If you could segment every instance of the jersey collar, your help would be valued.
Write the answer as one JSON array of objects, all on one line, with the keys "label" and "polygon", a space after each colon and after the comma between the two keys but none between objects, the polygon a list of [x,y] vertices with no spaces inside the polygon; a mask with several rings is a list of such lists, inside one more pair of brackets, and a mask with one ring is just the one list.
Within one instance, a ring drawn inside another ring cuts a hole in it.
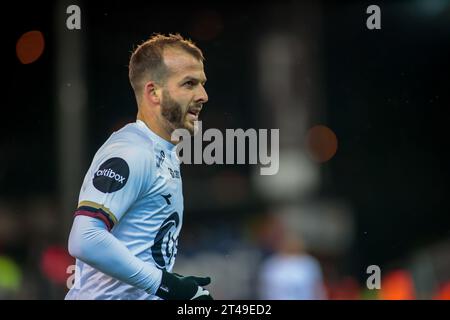
[{"label": "jersey collar", "polygon": [[137,126],[142,130],[153,140],[160,144],[165,148],[171,151],[174,151],[176,147],[176,144],[174,144],[164,139],[152,131],[143,121],[138,119],[136,122]]}]

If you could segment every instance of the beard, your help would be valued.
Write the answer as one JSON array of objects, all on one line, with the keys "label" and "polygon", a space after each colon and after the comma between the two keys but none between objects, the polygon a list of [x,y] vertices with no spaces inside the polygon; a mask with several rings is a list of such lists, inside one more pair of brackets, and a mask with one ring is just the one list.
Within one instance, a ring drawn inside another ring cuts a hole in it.
[{"label": "beard", "polygon": [[187,129],[192,136],[195,132],[195,124],[190,124],[186,119],[186,117],[190,107],[189,106],[184,109],[181,104],[174,100],[170,94],[167,90],[163,90],[162,94],[161,109],[161,114],[165,120],[169,123],[173,130],[181,128]]}]

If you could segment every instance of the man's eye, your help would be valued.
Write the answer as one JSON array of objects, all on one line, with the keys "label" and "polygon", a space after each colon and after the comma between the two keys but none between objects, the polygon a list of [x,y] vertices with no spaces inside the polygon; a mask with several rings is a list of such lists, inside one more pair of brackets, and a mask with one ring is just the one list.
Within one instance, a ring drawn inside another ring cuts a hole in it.
[{"label": "man's eye", "polygon": [[190,87],[194,86],[194,82],[192,81],[188,81],[184,83],[185,86]]}]

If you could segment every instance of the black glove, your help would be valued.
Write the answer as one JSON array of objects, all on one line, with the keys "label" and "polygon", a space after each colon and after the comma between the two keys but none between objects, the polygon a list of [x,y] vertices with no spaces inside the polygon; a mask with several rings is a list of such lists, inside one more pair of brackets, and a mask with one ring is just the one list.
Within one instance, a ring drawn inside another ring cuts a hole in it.
[{"label": "black glove", "polygon": [[175,273],[170,273],[163,270],[161,284],[156,293],[157,296],[163,299],[168,300],[213,300],[213,299],[207,290],[203,289],[202,286],[208,285],[211,281],[210,277],[203,277],[189,276],[185,277]]}]

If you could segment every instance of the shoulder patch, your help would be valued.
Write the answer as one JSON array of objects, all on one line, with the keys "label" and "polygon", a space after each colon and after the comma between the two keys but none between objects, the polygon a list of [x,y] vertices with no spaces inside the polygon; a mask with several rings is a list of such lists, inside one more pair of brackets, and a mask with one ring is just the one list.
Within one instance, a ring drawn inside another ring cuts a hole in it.
[{"label": "shoulder patch", "polygon": [[125,185],[129,177],[129,167],[126,161],[121,158],[115,157],[107,160],[103,163],[95,173],[93,179],[93,184],[95,188],[104,193],[111,193],[122,189]]}]

